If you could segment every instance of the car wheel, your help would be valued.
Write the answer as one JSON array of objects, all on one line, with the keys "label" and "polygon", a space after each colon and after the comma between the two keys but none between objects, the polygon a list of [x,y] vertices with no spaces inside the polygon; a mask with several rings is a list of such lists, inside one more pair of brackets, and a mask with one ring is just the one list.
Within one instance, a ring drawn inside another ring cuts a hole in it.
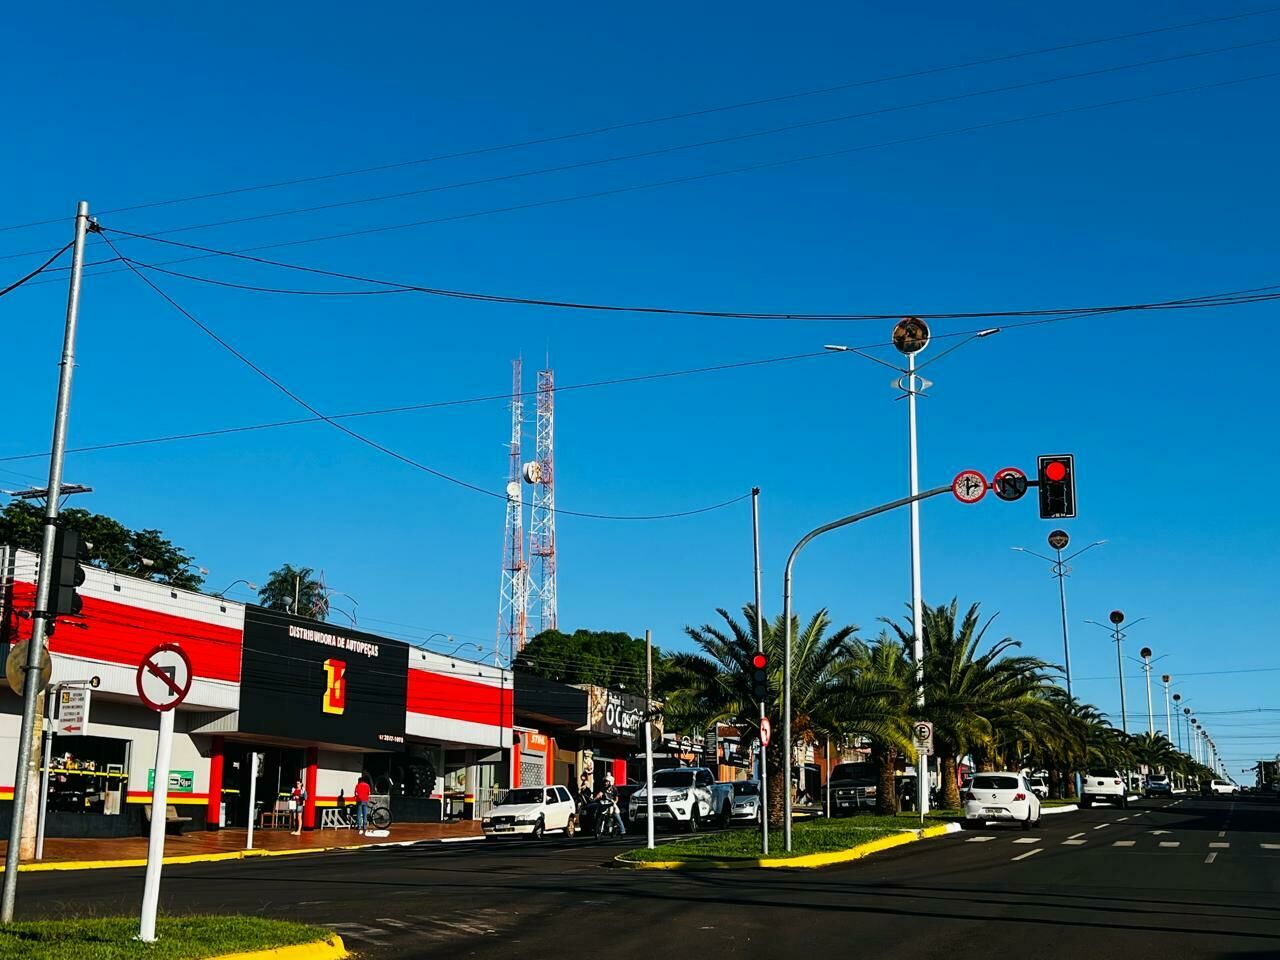
[{"label": "car wheel", "polygon": [[976,828],[976,822],[966,818],[960,821],[961,830],[971,830]]},{"label": "car wheel", "polygon": [[575,835],[577,828],[577,820],[576,815],[570,815],[567,821],[564,833],[567,838],[571,838]]},{"label": "car wheel", "polygon": [[533,839],[540,840],[544,837],[545,831],[545,824],[544,819],[540,817],[532,830],[531,835]]},{"label": "car wheel", "polygon": [[691,812],[690,818],[687,824],[687,831],[691,834],[699,832],[701,826],[699,813],[695,805]]},{"label": "car wheel", "polygon": [[1028,831],[1032,828],[1033,822],[1032,823],[1031,812],[1029,808],[1027,818],[1021,824],[1023,830]]},{"label": "car wheel", "polygon": [[732,810],[730,805],[727,802],[723,807],[719,822],[719,826],[722,828],[727,828],[730,826],[732,817]]},{"label": "car wheel", "polygon": [[1091,808],[1092,804],[1092,800],[1087,798],[1081,798],[1079,805],[1082,809],[1087,809]]},{"label": "car wheel", "polygon": [[1129,806],[1129,801],[1127,795],[1119,797],[1119,804],[1122,809],[1127,809]]}]

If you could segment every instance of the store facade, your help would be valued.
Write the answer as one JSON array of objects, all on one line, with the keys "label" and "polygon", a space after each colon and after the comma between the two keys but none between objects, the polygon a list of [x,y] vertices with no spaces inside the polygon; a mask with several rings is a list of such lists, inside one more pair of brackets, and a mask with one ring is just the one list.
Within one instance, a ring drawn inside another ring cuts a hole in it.
[{"label": "store facade", "polygon": [[[496,790],[510,783],[512,682],[510,672],[424,651],[396,640],[87,567],[81,618],[63,618],[50,642],[53,684],[100,678],[77,734],[54,736],[50,781],[48,835],[53,836],[136,835],[142,831],[155,749],[157,718],[138,698],[134,673],[144,653],[159,643],[178,643],[191,658],[195,678],[188,698],[176,713],[169,800],[199,828],[242,827],[250,821],[280,823],[292,785],[301,780],[308,794],[302,825],[318,827],[322,808],[350,801],[362,773],[388,798],[394,819],[406,822],[477,816]],[[29,635],[38,560],[33,553],[0,549],[0,656]],[[9,817],[22,701],[0,689],[0,823]],[[260,755],[257,783],[250,785],[251,753]]]}]

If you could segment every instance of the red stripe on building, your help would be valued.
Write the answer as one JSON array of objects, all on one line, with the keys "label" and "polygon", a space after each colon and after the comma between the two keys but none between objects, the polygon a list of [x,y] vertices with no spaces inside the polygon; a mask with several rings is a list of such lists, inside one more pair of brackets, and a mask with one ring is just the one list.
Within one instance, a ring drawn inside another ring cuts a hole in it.
[{"label": "red stripe on building", "polygon": [[[72,625],[74,620],[61,621],[50,643],[51,652],[133,667],[157,644],[168,642],[180,644],[191,660],[194,675],[204,679],[240,682],[242,632],[237,629],[82,595],[81,628]],[[15,611],[30,611],[34,605],[35,587],[31,583],[15,582],[13,586],[13,604]],[[15,617],[10,620],[19,640],[30,639],[30,619]]]},{"label": "red stripe on building", "polygon": [[499,687],[421,670],[410,669],[408,678],[407,709],[409,713],[504,727],[510,727],[513,721],[512,703],[513,693],[511,686]]}]

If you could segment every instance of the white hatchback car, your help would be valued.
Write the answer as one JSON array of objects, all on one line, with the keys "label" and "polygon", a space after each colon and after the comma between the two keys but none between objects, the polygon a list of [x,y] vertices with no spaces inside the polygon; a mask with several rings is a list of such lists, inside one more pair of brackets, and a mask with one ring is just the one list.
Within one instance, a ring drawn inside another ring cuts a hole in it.
[{"label": "white hatchback car", "polygon": [[962,797],[965,818],[961,826],[967,829],[975,829],[990,821],[1019,823],[1027,830],[1038,824],[1041,818],[1041,803],[1022,774],[1015,772],[977,773]]},{"label": "white hatchback car", "polygon": [[518,788],[509,790],[482,820],[482,829],[485,837],[525,834],[539,839],[547,832],[561,831],[567,836],[573,836],[577,826],[576,805],[567,789],[562,786]]}]

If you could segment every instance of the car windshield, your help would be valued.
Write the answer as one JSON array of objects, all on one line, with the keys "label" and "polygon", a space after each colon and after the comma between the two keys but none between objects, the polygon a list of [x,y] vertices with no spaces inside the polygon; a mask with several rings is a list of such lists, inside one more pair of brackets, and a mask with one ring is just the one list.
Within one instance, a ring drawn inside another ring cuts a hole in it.
[{"label": "car windshield", "polygon": [[499,802],[499,806],[543,803],[543,789],[527,788],[524,789],[513,789],[508,791]]},{"label": "car windshield", "polygon": [[733,791],[736,796],[755,795],[759,794],[759,785],[754,782],[737,782],[733,784]]},{"label": "car windshield", "polygon": [[830,780],[835,781],[864,781],[870,783],[876,782],[878,771],[874,764],[863,762],[837,764],[832,770]]},{"label": "car windshield", "polygon": [[654,775],[653,782],[655,787],[687,787],[692,786],[695,774],[693,770],[682,769],[657,771]]},{"label": "car windshield", "polygon": [[1011,790],[1018,788],[1018,778],[1009,776],[993,776],[985,775],[975,777],[973,782],[972,789],[977,790]]}]

